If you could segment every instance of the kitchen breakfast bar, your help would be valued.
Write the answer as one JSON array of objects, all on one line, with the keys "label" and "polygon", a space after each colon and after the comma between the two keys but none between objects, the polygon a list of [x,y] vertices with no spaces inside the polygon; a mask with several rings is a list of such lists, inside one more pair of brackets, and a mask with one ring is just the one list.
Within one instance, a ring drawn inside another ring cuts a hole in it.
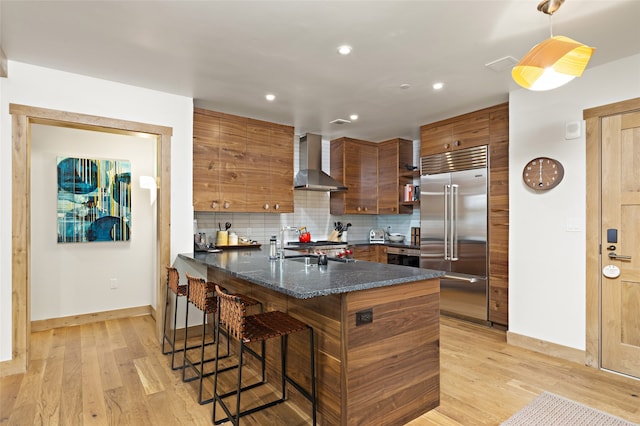
[{"label": "kitchen breakfast bar", "polygon": [[[231,292],[241,293],[261,301],[265,311],[281,310],[313,327],[315,334],[317,405],[318,423],[326,425],[402,425],[439,405],[439,279],[444,273],[440,271],[362,261],[341,262],[329,260],[328,265],[318,265],[315,258],[295,257],[299,252],[290,252],[291,258],[270,260],[266,251],[259,249],[240,249],[213,253],[180,254],[177,262],[213,282],[220,283]],[[289,342],[288,372],[305,387],[309,386],[308,365],[309,357],[307,339],[292,336]],[[279,345],[270,342],[267,346],[267,377],[279,377]],[[298,404],[303,412],[308,412],[308,402],[292,389],[288,394],[291,403]]]}]

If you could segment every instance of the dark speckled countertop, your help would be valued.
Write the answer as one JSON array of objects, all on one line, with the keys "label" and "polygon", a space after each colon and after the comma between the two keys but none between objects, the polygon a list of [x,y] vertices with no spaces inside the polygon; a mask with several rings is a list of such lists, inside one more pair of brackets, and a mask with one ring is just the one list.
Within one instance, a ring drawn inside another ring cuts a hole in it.
[{"label": "dark speckled countertop", "polygon": [[[200,263],[212,268],[218,269],[244,280],[296,298],[303,299],[368,289],[437,278],[443,276],[445,272],[433,270],[363,261],[343,263],[329,260],[327,266],[318,266],[312,257],[310,265],[305,265],[304,258],[298,258],[279,260],[269,260],[267,249],[248,249],[228,250],[221,253],[210,253],[180,254],[179,257],[185,260]],[[296,252],[287,252],[287,254],[300,254]]]}]

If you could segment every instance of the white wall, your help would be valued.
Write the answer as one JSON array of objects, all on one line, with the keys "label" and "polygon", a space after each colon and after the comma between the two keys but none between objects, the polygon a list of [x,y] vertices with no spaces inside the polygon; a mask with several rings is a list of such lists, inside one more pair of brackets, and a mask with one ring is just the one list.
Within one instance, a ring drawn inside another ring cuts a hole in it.
[{"label": "white wall", "polygon": [[0,361],[10,359],[11,355],[11,142],[11,117],[9,113],[9,103],[13,103],[165,126],[173,128],[171,147],[171,260],[175,259],[178,253],[192,251],[192,157],[192,120],[193,108],[192,99],[184,97],[30,65],[9,60],[9,77],[0,79],[0,228],[1,235],[0,244]]},{"label": "white wall", "polygon": [[[585,350],[585,240],[586,194],[585,139],[582,111],[586,109],[640,96],[640,54],[628,58],[586,70],[583,76],[558,89],[547,92],[534,92],[521,89],[510,93],[510,229],[509,330],[515,333],[578,349]],[[538,156],[546,156],[559,160],[565,168],[564,180],[555,188],[545,193],[537,193],[525,187],[522,181],[522,169],[527,162]],[[582,130],[580,138],[565,140],[565,122],[580,121]]]},{"label": "white wall", "polygon": [[[155,255],[157,247],[156,240],[156,204],[151,205],[148,190],[139,187],[140,176],[156,176],[156,140],[152,138],[108,133],[52,126],[33,124],[30,129],[31,149],[31,321],[132,307],[155,305],[157,266]],[[82,158],[127,160],[131,167],[131,232],[129,241],[82,243],[57,243],[57,174],[56,161],[58,156]],[[117,279],[117,288],[112,289],[111,279]]]}]

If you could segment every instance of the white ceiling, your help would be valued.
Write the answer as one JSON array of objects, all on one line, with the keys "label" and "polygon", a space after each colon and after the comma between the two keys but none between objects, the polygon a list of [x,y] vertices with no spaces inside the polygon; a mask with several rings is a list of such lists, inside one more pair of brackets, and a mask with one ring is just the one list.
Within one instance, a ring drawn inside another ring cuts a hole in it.
[{"label": "white ceiling", "polygon": [[[396,137],[419,138],[419,125],[507,101],[509,91],[517,87],[510,77],[510,68],[496,73],[484,65],[507,55],[519,59],[534,45],[549,36],[549,17],[536,10],[539,0],[311,1],[0,1],[0,6],[0,42],[8,59],[192,97],[196,106],[295,126],[296,133],[317,132],[328,138],[343,136],[379,141]],[[553,18],[553,35],[564,35],[598,48],[587,69],[640,52],[640,0],[567,0]],[[349,116],[357,112],[359,121],[343,125],[328,124],[332,120]],[[354,53],[344,58],[336,53],[338,44],[352,44]],[[445,88],[437,93],[430,86],[437,81],[445,82]],[[278,97],[270,104],[263,97],[269,91]],[[540,92],[540,96],[554,98],[554,92]],[[400,84],[410,84],[410,89],[401,89]]]}]

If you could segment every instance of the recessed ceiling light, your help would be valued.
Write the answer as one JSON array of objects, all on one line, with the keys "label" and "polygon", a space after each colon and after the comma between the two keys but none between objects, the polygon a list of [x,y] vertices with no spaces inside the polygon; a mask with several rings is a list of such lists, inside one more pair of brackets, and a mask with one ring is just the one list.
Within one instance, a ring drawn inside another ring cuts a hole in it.
[{"label": "recessed ceiling light", "polygon": [[351,114],[350,117],[350,119],[354,121],[358,119],[358,115],[356,114]]},{"label": "recessed ceiling light", "polygon": [[401,84],[399,87],[402,89],[406,89],[405,90],[410,88],[410,84],[404,83],[405,84]]},{"label": "recessed ceiling light", "polygon": [[437,83],[434,83],[432,87],[433,87],[434,90],[439,90],[443,88],[444,87],[444,83],[440,82],[435,82]]},{"label": "recessed ceiling light", "polygon": [[274,94],[270,94],[270,93],[265,95],[265,99],[268,101],[274,101],[276,97]]},{"label": "recessed ceiling light", "polygon": [[348,45],[342,45],[337,48],[338,53],[342,55],[349,55],[352,51],[352,47]]}]

